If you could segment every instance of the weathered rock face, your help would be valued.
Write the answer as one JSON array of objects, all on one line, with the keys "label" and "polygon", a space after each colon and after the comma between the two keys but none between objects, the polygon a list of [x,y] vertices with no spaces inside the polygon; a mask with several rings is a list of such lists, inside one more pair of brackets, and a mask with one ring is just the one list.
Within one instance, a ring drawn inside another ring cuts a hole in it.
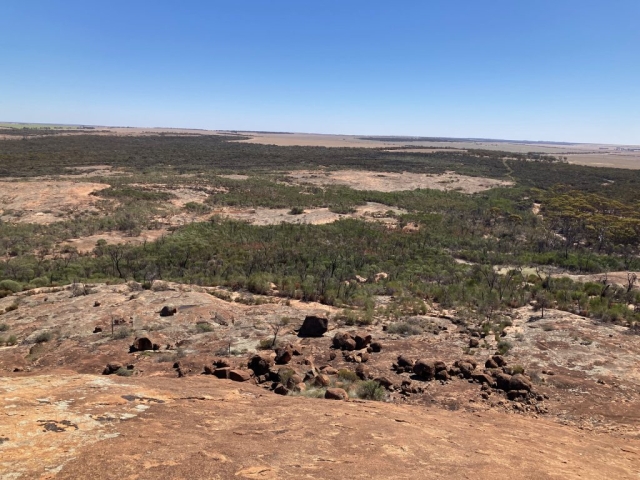
[{"label": "weathered rock face", "polygon": [[298,337],[321,337],[327,332],[328,328],[328,320],[327,318],[311,315],[306,317],[298,333]]},{"label": "weathered rock face", "polygon": [[153,350],[153,343],[149,338],[145,337],[140,337],[135,339],[130,349],[133,352],[138,351]]},{"label": "weathered rock face", "polygon": [[347,400],[350,398],[349,397],[347,393],[344,389],[338,388],[329,388],[325,393],[324,399],[339,400]]},{"label": "weathered rock face", "polygon": [[170,304],[164,306],[163,307],[160,312],[160,316],[165,317],[172,316],[176,314],[177,313],[177,309],[174,305]]}]

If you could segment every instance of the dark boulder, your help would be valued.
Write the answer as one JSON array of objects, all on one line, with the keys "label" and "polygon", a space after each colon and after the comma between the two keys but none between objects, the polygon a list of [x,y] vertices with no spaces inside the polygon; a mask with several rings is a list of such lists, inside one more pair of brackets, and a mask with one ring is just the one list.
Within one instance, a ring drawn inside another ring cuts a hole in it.
[{"label": "dark boulder", "polygon": [[153,343],[149,338],[145,337],[136,338],[130,348],[130,352],[153,350]]},{"label": "dark boulder", "polygon": [[352,351],[356,349],[356,343],[349,333],[336,333],[333,339],[333,344],[334,348],[343,350]]},{"label": "dark boulder", "polygon": [[305,318],[301,327],[298,332],[298,337],[322,337],[324,333],[326,333],[328,329],[328,320],[327,318],[311,315]]},{"label": "dark boulder", "polygon": [[293,349],[289,345],[284,347],[280,347],[275,350],[276,355],[275,359],[275,363],[279,365],[284,365],[290,362],[292,358],[293,354]]},{"label": "dark boulder", "polygon": [[382,344],[379,342],[372,342],[370,346],[373,353],[377,353],[381,352],[382,348]]},{"label": "dark boulder", "polygon": [[532,385],[531,381],[527,377],[522,374],[516,374],[511,377],[509,384],[509,390],[522,390],[527,392],[532,390]]},{"label": "dark boulder", "polygon": [[356,350],[360,350],[365,348],[371,343],[372,337],[373,336],[363,333],[358,333],[355,337],[354,339],[356,343]]},{"label": "dark boulder", "polygon": [[273,364],[273,360],[268,357],[260,355],[255,355],[248,361],[248,367],[253,371],[256,376],[263,375],[267,374]]},{"label": "dark boulder", "polygon": [[165,317],[172,316],[176,314],[177,313],[177,309],[174,305],[171,304],[163,306],[160,312],[160,316]]},{"label": "dark boulder", "polygon": [[435,365],[433,361],[425,360],[418,360],[415,364],[413,368],[413,373],[419,377],[424,380],[432,380],[434,377],[436,372]]}]

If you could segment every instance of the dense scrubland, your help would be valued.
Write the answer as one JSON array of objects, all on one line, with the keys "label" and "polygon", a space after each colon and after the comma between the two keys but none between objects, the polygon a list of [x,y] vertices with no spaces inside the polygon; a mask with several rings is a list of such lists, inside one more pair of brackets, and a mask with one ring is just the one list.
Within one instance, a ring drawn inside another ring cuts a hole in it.
[{"label": "dense scrubland", "polygon": [[[104,164],[125,169],[129,175],[88,178],[111,186],[94,194],[103,201],[100,212],[76,212],[74,216],[48,225],[0,223],[0,295],[25,289],[81,281],[123,282],[134,279],[148,286],[160,279],[268,293],[274,283],[281,296],[354,308],[353,322],[368,323],[377,315],[397,315],[423,312],[426,303],[433,302],[484,322],[500,322],[500,311],[532,302],[541,309],[551,306],[599,319],[634,325],[640,317],[634,306],[640,303],[635,277],[630,274],[626,285],[611,285],[604,274],[609,271],[640,270],[640,171],[569,165],[547,156],[488,151],[388,152],[376,149],[305,147],[281,147],[233,142],[238,136],[176,136],[170,135],[117,137],[85,134],[3,141],[0,150],[0,177],[28,177],[73,173],[73,168]],[[219,206],[287,208],[294,214],[309,208],[324,207],[343,214],[369,201],[404,209],[409,213],[397,216],[397,228],[348,218],[328,225],[291,225],[255,226],[214,215],[197,223],[173,229],[173,234],[143,245],[109,245],[100,241],[92,253],[80,254],[61,241],[116,230],[134,236],[146,229],[159,228],[159,218],[173,196],[170,190],[186,186],[207,194],[204,203],[188,203],[182,209],[204,215]],[[511,180],[516,185],[468,195],[455,191],[418,190],[391,192],[361,191],[341,186],[292,185],[286,177],[291,170],[320,168],[429,173],[457,172],[461,174]],[[603,273],[600,282],[579,283],[562,276],[566,273]],[[383,311],[374,309],[376,295],[393,295],[393,300]],[[219,174],[244,173],[248,179],[233,179]]]}]

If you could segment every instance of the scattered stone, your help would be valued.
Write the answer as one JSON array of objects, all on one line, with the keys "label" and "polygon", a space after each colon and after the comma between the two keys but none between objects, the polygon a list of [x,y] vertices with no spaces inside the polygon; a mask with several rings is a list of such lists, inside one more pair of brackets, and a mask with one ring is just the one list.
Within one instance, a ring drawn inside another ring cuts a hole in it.
[{"label": "scattered stone", "polygon": [[471,378],[479,383],[484,384],[491,386],[494,384],[493,379],[488,374],[482,373],[472,373]]},{"label": "scattered stone", "polygon": [[324,374],[329,375],[337,375],[338,371],[336,369],[329,365],[327,365],[320,368],[320,369]]},{"label": "scattered stone", "polygon": [[478,348],[480,344],[479,340],[476,338],[472,338],[474,337],[470,338],[469,345],[470,348]]},{"label": "scattered stone", "polygon": [[319,387],[325,387],[329,385],[330,383],[330,379],[327,375],[323,374],[320,374],[315,377],[314,384]]},{"label": "scattered stone", "polygon": [[397,359],[397,365],[400,367],[408,367],[413,368],[415,362],[411,359],[403,355],[400,355]]},{"label": "scattered stone", "polygon": [[371,378],[370,372],[368,368],[364,365],[360,364],[356,367],[355,371],[356,375],[362,380],[366,380],[370,378]]},{"label": "scattered stone", "polygon": [[249,381],[251,377],[250,373],[247,370],[231,369],[228,372],[228,378],[233,381],[240,382],[244,382]]},{"label": "scattered stone", "polygon": [[[95,301],[94,303],[94,307],[100,307],[101,305],[102,304],[98,301]],[[45,300],[46,302],[46,299]]]},{"label": "scattered stone", "polygon": [[331,352],[329,355],[329,360],[331,361],[335,360],[336,356],[337,356],[335,352]]},{"label": "scattered stone", "polygon": [[365,348],[371,343],[372,337],[373,336],[363,333],[358,333],[355,337],[354,339],[356,343],[356,347],[355,348],[356,350],[360,350]]},{"label": "scattered stone", "polygon": [[284,347],[280,347],[275,350],[276,355],[275,359],[275,363],[279,365],[285,365],[291,361],[293,355],[293,351],[290,345]]},{"label": "scattered stone", "polygon": [[285,396],[289,394],[289,390],[283,385],[282,384],[278,384],[274,390],[273,390],[276,394]]},{"label": "scattered stone", "polygon": [[503,373],[499,373],[495,376],[496,386],[497,388],[504,391],[508,391],[510,387],[511,377],[510,375]]},{"label": "scattered stone", "polygon": [[344,389],[338,388],[329,388],[325,393],[324,399],[340,400],[348,400],[349,397],[347,393]]},{"label": "scattered stone", "polygon": [[485,364],[485,368],[490,369],[495,369],[499,367],[499,365],[491,358],[490,358],[486,360]]},{"label": "scattered stone", "polygon": [[435,371],[435,366],[433,361],[425,360],[418,360],[415,364],[413,368],[413,373],[419,377],[424,380],[431,380],[434,378],[436,370]]},{"label": "scattered stone", "polygon": [[328,328],[328,319],[324,317],[314,316],[316,315],[310,315],[305,318],[301,327],[298,332],[298,337],[321,337],[327,332]]},{"label": "scattered stone", "polygon": [[502,367],[507,365],[507,363],[503,356],[501,355],[494,355],[490,358],[500,367]]},{"label": "scattered stone", "polygon": [[100,326],[96,326],[93,331],[94,335],[96,333],[101,333],[103,330]]},{"label": "scattered stone", "polygon": [[170,304],[163,306],[160,312],[160,316],[165,317],[172,316],[176,314],[177,313],[177,309],[174,305]]},{"label": "scattered stone", "polygon": [[529,379],[525,375],[521,374],[516,374],[511,377],[509,384],[509,390],[522,390],[527,392],[532,390],[532,385]]},{"label": "scattered stone", "polygon": [[380,376],[382,377],[376,377],[374,380],[378,383],[383,387],[388,390],[393,389],[394,385],[392,381],[386,377]]},{"label": "scattered stone", "polygon": [[336,333],[333,339],[333,344],[334,348],[343,350],[352,351],[356,349],[356,341],[352,338],[350,334],[346,333]]},{"label": "scattered stone", "polygon": [[155,343],[152,344],[152,349],[153,351],[157,351],[161,348],[159,344]]}]

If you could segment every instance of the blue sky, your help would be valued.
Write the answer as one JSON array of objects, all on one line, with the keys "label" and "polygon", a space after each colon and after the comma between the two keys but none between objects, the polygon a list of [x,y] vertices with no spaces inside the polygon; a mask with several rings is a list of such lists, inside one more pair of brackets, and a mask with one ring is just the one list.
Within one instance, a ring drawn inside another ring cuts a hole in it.
[{"label": "blue sky", "polygon": [[357,134],[447,136],[640,144],[640,1],[543,0],[349,1],[318,0],[206,1],[60,1],[6,0],[0,6],[0,121],[15,121]]}]

